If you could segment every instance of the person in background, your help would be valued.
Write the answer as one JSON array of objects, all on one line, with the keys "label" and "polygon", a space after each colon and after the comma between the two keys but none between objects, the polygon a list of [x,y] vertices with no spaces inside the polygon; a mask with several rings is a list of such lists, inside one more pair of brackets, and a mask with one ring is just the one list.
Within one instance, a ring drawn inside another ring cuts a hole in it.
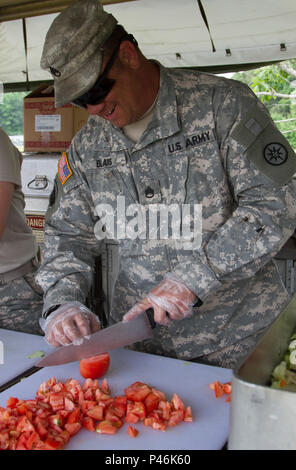
[{"label": "person in background", "polygon": [[35,280],[35,274],[39,264],[37,257],[37,245],[31,229],[26,222],[24,196],[22,191],[21,174],[22,155],[12,143],[7,134],[0,127],[0,328],[40,335],[44,334],[38,323],[42,312],[43,300],[43,294],[42,290]]},{"label": "person in background", "polygon": [[[74,1],[54,20],[46,36],[41,62],[42,67],[50,72],[54,80],[56,108],[69,102],[87,109],[90,115],[88,122],[75,136],[68,150],[61,155],[59,169],[46,217],[45,232],[45,257],[37,278],[45,293],[42,325],[49,343],[56,346],[74,343],[100,327],[99,320],[91,310],[89,300],[95,257],[100,255],[103,242],[117,240],[119,249],[119,266],[108,314],[109,323],[131,320],[152,307],[157,325],[152,338],[131,346],[137,350],[187,360],[234,368],[244,359],[290,299],[273,259],[294,231],[296,222],[295,153],[272,121],[266,109],[247,86],[239,82],[197,71],[167,69],[155,60],[148,60],[141,52],[135,39],[111,15],[104,11],[98,0]],[[141,211],[145,220],[156,212],[160,204],[165,208],[197,208],[197,217],[190,214],[181,219],[183,229],[193,227],[191,244],[174,235],[172,218],[168,224],[168,237],[160,235],[166,222],[160,218],[160,224],[136,231],[126,218],[130,209]],[[114,216],[115,235],[106,213]]]}]

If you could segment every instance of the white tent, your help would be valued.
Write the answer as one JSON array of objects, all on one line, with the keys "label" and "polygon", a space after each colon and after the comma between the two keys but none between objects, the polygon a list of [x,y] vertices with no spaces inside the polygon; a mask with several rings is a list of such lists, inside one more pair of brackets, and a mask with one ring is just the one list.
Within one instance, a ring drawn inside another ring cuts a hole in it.
[{"label": "white tent", "polygon": [[[102,1],[106,10],[112,13],[125,28],[135,36],[143,53],[150,58],[155,58],[168,67],[191,67],[204,68],[215,72],[236,70],[253,67],[259,64],[296,58],[296,0],[152,0],[116,1]],[[45,0],[41,1],[17,0],[0,0],[0,79],[6,88],[12,84],[50,80],[50,75],[40,69],[40,60],[45,34],[57,13],[43,14],[44,12],[60,10],[72,1]]]}]

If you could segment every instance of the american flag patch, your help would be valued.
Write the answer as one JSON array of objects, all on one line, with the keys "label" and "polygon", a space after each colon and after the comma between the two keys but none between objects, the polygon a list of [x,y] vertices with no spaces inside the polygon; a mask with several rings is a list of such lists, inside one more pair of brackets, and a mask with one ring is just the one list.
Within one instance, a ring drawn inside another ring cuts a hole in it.
[{"label": "american flag patch", "polygon": [[66,152],[63,152],[61,157],[58,163],[58,173],[61,183],[64,184],[72,174],[72,171],[69,165]]}]

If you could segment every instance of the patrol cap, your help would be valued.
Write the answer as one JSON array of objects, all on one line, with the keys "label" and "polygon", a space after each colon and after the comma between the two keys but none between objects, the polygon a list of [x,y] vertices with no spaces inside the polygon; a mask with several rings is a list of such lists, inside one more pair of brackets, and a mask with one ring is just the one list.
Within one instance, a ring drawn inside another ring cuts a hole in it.
[{"label": "patrol cap", "polygon": [[112,15],[104,11],[99,0],[76,0],[56,17],[49,29],[46,36],[40,64],[42,68],[49,71],[54,79],[55,95],[55,106],[60,107],[85,93],[93,86],[100,72],[103,56],[103,46],[116,27],[117,21]]}]

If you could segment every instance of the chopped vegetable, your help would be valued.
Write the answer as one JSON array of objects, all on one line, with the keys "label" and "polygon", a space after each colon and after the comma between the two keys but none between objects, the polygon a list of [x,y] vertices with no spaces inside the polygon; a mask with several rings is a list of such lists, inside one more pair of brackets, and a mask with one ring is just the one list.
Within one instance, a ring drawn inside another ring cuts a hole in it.
[{"label": "chopped vegetable", "polygon": [[45,356],[45,353],[42,351],[35,351],[35,352],[28,355],[27,354],[27,359],[32,359],[37,358],[41,357],[40,358]]},{"label": "chopped vegetable", "polygon": [[228,395],[226,402],[230,402],[231,400],[232,386],[231,382],[221,383],[219,382],[221,381],[216,381],[209,384],[209,388],[215,392],[216,399],[217,398],[219,398],[225,395],[225,394]]},{"label": "chopped vegetable", "polygon": [[129,436],[134,437],[132,438],[136,438],[138,436],[139,432],[137,429],[132,426],[128,426],[128,430],[127,431]]},{"label": "chopped vegetable", "polygon": [[286,390],[291,391],[296,391],[296,332],[290,337],[290,342],[285,353],[283,360],[278,364],[274,368],[271,375],[270,384],[271,388]]},{"label": "chopped vegetable", "polygon": [[7,400],[6,408],[0,408],[0,450],[56,450],[64,448],[71,438],[77,434],[83,428],[99,434],[108,434],[112,435],[118,432],[125,423],[129,424],[127,432],[131,437],[137,437],[139,431],[131,425],[138,422],[151,427],[155,430],[164,431],[169,427],[173,427],[182,422],[193,422],[191,407],[185,405],[179,396],[175,393],[171,400],[167,400],[165,394],[146,384],[139,382],[135,382],[125,389],[125,394],[113,398],[106,378],[99,384],[98,380],[87,378],[82,386],[77,380],[70,379],[65,382],[58,382],[54,376],[40,385],[34,400],[23,400],[12,396]]}]

